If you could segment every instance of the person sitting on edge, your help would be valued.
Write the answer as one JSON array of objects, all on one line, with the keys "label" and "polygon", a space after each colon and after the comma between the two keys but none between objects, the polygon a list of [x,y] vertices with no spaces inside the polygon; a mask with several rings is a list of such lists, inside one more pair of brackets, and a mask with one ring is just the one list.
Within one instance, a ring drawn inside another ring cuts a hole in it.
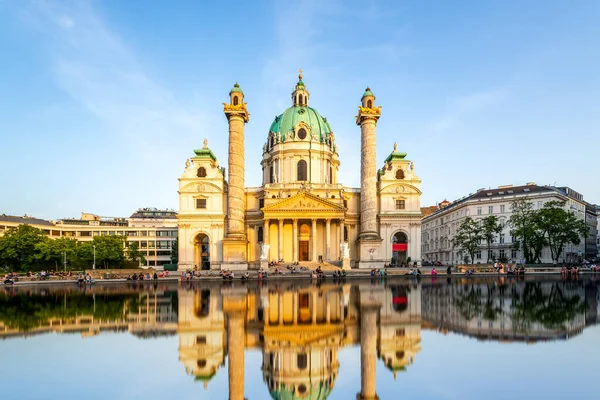
[{"label": "person sitting on edge", "polygon": [[317,277],[317,275],[315,271],[312,271],[311,274],[311,279],[316,279]]},{"label": "person sitting on edge", "polygon": [[127,280],[129,281],[133,279],[132,278],[131,275],[128,275],[126,279]]},{"label": "person sitting on edge", "polygon": [[158,280],[158,276],[156,272],[154,272],[153,278],[154,280]]},{"label": "person sitting on edge", "polygon": [[434,266],[431,271],[431,275],[437,275],[437,272]]},{"label": "person sitting on edge", "polygon": [[370,276],[373,276],[371,277],[375,276],[375,269],[371,269]]},{"label": "person sitting on edge", "polygon": [[562,276],[566,276],[567,272],[567,270],[565,266],[563,265],[561,268],[561,274]]}]

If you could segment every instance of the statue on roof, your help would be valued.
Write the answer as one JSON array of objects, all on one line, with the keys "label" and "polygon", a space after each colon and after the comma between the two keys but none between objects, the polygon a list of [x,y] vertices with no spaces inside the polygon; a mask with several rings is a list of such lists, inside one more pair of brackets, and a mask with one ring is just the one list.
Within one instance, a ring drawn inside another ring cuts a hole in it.
[{"label": "statue on roof", "polygon": [[394,152],[397,151],[397,144],[395,141],[393,147]]},{"label": "statue on roof", "polygon": [[208,142],[206,138],[205,138],[203,142],[203,148],[206,149],[208,148]]}]

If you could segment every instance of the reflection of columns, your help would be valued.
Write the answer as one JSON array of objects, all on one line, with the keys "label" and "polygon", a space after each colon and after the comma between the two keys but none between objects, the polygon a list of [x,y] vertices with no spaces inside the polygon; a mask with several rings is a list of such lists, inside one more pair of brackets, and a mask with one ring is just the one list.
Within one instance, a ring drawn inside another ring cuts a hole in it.
[{"label": "reflection of columns", "polygon": [[330,241],[330,237],[331,229],[330,230],[331,225],[331,221],[328,217],[328,219],[326,219],[326,260],[330,260],[330,245],[331,245]]},{"label": "reflection of columns", "polygon": [[316,219],[312,219],[312,233],[311,237],[312,245],[312,260],[310,261],[316,262],[317,260],[317,221]]},{"label": "reflection of columns", "polygon": [[293,295],[293,324],[296,325],[297,325],[297,318],[299,311],[299,301],[298,296],[299,296],[298,292],[294,292]]},{"label": "reflection of columns", "polygon": [[297,250],[298,242],[298,219],[294,217],[293,222],[293,252],[292,261],[297,261],[298,259],[298,248]]},{"label": "reflection of columns", "polygon": [[283,309],[283,294],[280,294],[279,296],[278,303],[278,307],[279,315],[278,313],[279,319],[279,325],[283,325],[283,320],[284,316]]},{"label": "reflection of columns", "polygon": [[283,231],[284,221],[283,219],[279,219],[278,234],[278,261],[282,259],[283,259]]},{"label": "reflection of columns", "polygon": [[317,313],[317,294],[318,293],[314,292],[312,294],[312,309],[311,307],[312,316],[311,314],[312,319],[312,323],[315,324],[316,323]]},{"label": "reflection of columns", "polygon": [[376,372],[377,350],[377,312],[380,307],[370,306],[365,306],[360,308],[360,317],[361,331],[360,336],[361,358],[361,391],[357,396],[357,400],[374,400],[378,399],[376,392]]},{"label": "reflection of columns", "polygon": [[[270,234],[269,236],[270,220],[265,218],[264,222],[263,233],[263,242],[268,245],[270,244]],[[267,261],[270,261],[270,255],[269,257],[270,249],[269,247],[269,251],[267,251],[266,257]]]},{"label": "reflection of columns", "polygon": [[228,373],[229,383],[229,400],[244,400],[244,357],[246,333],[245,328],[245,318],[247,307],[246,291],[241,289],[229,288],[222,290],[223,310],[227,324]]},{"label": "reflection of columns", "polygon": [[326,322],[329,323],[330,323],[331,317],[330,297],[330,293],[329,292],[326,296]]}]

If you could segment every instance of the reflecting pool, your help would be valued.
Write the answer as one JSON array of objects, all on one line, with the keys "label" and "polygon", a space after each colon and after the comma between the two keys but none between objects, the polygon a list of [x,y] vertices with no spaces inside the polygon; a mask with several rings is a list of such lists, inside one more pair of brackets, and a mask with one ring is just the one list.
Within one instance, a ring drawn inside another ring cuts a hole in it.
[{"label": "reflecting pool", "polygon": [[527,279],[407,279],[329,281],[318,284],[298,281],[156,284],[73,286],[0,287],[0,380],[3,389],[1,399],[282,399],[596,399],[599,395],[600,351],[598,280]]}]

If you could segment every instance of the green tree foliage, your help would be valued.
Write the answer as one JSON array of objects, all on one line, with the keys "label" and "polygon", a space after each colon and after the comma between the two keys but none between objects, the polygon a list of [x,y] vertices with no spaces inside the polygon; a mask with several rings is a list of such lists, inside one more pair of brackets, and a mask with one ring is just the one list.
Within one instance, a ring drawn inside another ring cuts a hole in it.
[{"label": "green tree foliage", "polygon": [[127,256],[128,260],[132,262],[145,265],[146,264],[146,260],[144,256],[144,253],[139,250],[139,247],[138,242],[129,242],[127,248],[128,246]]},{"label": "green tree foliage", "polygon": [[570,244],[578,245],[581,241],[581,237],[586,238],[589,232],[585,221],[576,217],[575,214],[564,209],[564,203],[557,201],[552,201],[545,204],[538,212],[536,222],[540,229],[544,232],[547,243],[551,251],[552,260],[557,263],[564,249],[565,245]]},{"label": "green tree foliage", "polygon": [[537,224],[538,214],[533,208],[533,204],[525,199],[520,199],[513,202],[511,205],[512,214],[509,221],[511,229],[511,234],[516,240],[513,247],[517,250],[522,250],[525,258],[525,262],[529,264],[540,260],[542,250],[547,244],[544,233]]},{"label": "green tree foliage", "polygon": [[474,260],[475,254],[479,250],[479,245],[483,238],[482,227],[470,217],[466,217],[461,223],[457,230],[456,234],[452,240],[452,244],[454,248],[458,248],[461,253],[469,256],[470,260]]},{"label": "green tree foliage", "polygon": [[588,234],[588,228],[583,220],[578,218],[571,212],[564,209],[564,203],[559,201],[549,201],[540,210],[534,210],[532,202],[522,199],[513,202],[511,206],[513,213],[510,219],[511,233],[518,240],[514,247],[522,249],[527,263],[539,262],[543,248],[547,246],[550,248],[553,261],[558,262],[566,244],[578,245]]},{"label": "green tree foliage", "polygon": [[0,266],[6,266],[15,271],[23,271],[31,268],[38,262],[37,255],[38,251],[36,246],[48,239],[44,232],[40,229],[24,224],[17,227],[8,229],[0,239]]},{"label": "green tree foliage", "polygon": [[59,269],[59,265],[65,268],[65,260],[70,268],[78,260],[77,249],[79,243],[76,239],[63,237],[55,239],[45,238],[44,240],[37,244],[36,247],[37,252],[35,258],[46,263],[50,263],[54,265],[55,269]]},{"label": "green tree foliage", "polygon": [[96,265],[103,265],[106,269],[110,266],[115,267],[121,266],[125,259],[124,250],[123,251],[125,240],[123,236],[97,236],[93,238],[92,245],[92,254],[93,252],[93,246],[95,246],[96,260]]},{"label": "green tree foliage", "polygon": [[487,263],[489,263],[491,258],[491,245],[494,241],[496,235],[502,232],[503,227],[496,216],[490,215],[483,219],[481,226],[483,239],[485,240],[487,247]]}]

